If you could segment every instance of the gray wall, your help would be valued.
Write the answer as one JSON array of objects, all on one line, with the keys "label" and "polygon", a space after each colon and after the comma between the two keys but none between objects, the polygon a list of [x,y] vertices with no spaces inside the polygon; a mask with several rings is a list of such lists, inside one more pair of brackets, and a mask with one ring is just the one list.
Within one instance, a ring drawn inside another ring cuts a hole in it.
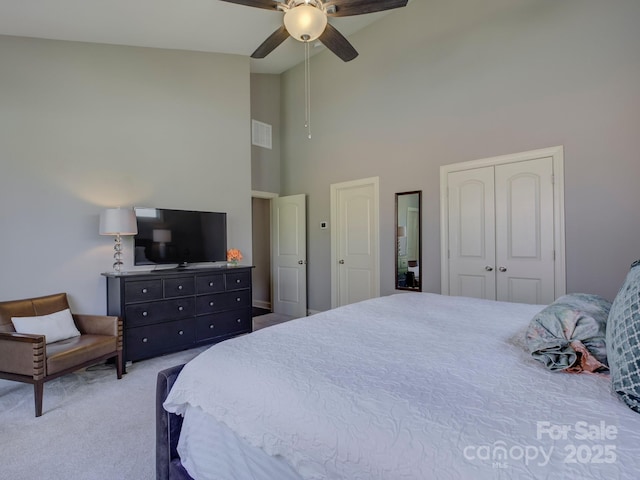
[{"label": "gray wall", "polygon": [[281,102],[280,90],[281,76],[268,74],[251,74],[251,119],[272,125],[272,149],[251,145],[251,163],[252,189],[258,191],[276,193],[280,193],[280,168],[281,146],[280,112]]},{"label": "gray wall", "polygon": [[271,250],[270,225],[270,213],[271,203],[270,199],[258,198],[252,198],[252,217],[253,263],[252,278],[253,284],[252,297],[254,306],[258,306],[262,308],[271,308]]},{"label": "gray wall", "polygon": [[[244,252],[247,264],[251,262],[251,205],[249,121],[249,58],[236,56],[6,37],[0,39],[0,301],[67,291],[76,311],[102,314],[105,310],[105,280],[99,274],[112,268],[113,238],[98,236],[98,214],[104,207],[140,205],[170,208],[224,211],[228,213],[228,243]],[[131,267],[131,238],[126,239],[126,269]]]},{"label": "gray wall", "polygon": [[448,164],[559,145],[565,146],[565,188],[567,289],[614,297],[632,261],[640,257],[640,189],[637,185],[640,174],[640,90],[640,3],[636,0],[485,0],[452,0],[448,2],[415,1],[349,38],[361,55],[346,65],[328,52],[312,57],[312,99],[313,139],[307,140],[304,127],[304,72],[301,65],[285,73],[282,80],[283,112],[282,194],[304,192],[308,194],[309,255],[309,309],[321,311],[330,307],[330,232],[315,227],[329,216],[329,184],[373,176],[380,176],[381,208],[381,294],[393,293],[395,243],[393,229],[394,192],[422,189],[423,193],[423,227],[424,291],[440,292],[439,166]]}]

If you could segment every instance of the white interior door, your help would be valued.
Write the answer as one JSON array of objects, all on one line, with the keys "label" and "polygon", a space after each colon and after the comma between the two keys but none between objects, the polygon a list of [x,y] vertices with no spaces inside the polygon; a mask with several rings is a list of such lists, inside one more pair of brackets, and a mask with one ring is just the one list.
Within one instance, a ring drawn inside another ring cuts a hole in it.
[{"label": "white interior door", "polygon": [[306,208],[306,199],[304,194],[273,198],[272,203],[272,290],[273,294],[272,307],[272,312],[300,317],[306,316],[307,310]]},{"label": "white interior door", "polygon": [[476,169],[448,173],[449,239],[448,253],[449,285],[449,294],[477,298],[496,299],[495,248],[494,167],[485,167]]},{"label": "white interior door", "polygon": [[379,242],[378,223],[379,208],[378,177],[374,178],[331,185],[332,220],[332,306],[335,307],[349,304],[379,296]]},{"label": "white interior door", "polygon": [[537,304],[547,304],[553,302],[555,298],[554,272],[553,177],[553,168],[552,159],[548,157],[533,160],[495,166],[496,190],[496,256],[497,300]]}]

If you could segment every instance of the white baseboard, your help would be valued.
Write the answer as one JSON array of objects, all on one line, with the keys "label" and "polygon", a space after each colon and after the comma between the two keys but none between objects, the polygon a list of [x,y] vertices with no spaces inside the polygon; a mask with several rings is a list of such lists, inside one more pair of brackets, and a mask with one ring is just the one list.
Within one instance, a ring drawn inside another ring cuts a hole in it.
[{"label": "white baseboard", "polygon": [[268,309],[266,310],[271,310],[271,302],[267,301],[257,300],[253,300],[252,302],[252,306],[257,308]]}]

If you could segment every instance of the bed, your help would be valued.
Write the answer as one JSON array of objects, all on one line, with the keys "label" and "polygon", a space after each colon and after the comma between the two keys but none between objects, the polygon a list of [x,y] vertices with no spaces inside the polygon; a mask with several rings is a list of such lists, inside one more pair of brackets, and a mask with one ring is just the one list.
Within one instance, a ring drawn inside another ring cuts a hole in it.
[{"label": "bed", "polygon": [[158,388],[158,478],[237,479],[492,479],[497,478],[636,479],[640,470],[640,415],[627,407],[612,391],[608,375],[559,373],[547,370],[527,352],[524,336],[530,320],[545,307],[423,293],[404,293],[369,300],[278,325],[217,344],[182,366],[161,373]]}]

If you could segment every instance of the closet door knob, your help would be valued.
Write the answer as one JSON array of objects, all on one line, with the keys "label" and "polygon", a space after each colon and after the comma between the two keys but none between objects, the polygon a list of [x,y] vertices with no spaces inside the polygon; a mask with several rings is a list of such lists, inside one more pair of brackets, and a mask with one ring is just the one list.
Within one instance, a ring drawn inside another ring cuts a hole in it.
[{"label": "closet door knob", "polygon": [[339,260],[339,264],[344,264],[345,263],[344,260]]},{"label": "closet door knob", "polygon": [[502,266],[497,269],[501,272],[506,272],[507,270],[507,268],[503,266]]},{"label": "closet door knob", "polygon": [[493,267],[491,266],[485,266],[485,270],[489,272],[493,271]]}]

